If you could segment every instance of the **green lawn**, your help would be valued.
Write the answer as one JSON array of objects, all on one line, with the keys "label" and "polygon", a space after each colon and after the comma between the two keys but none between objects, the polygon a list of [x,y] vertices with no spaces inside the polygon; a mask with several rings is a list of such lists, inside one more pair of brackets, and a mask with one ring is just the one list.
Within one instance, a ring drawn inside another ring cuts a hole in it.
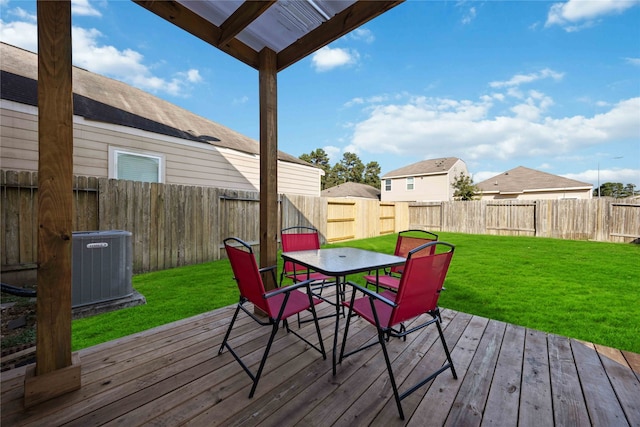
[{"label": "green lawn", "polygon": [[[440,298],[440,306],[574,338],[640,353],[640,245],[579,241],[537,238],[438,233],[441,239],[457,246],[445,285],[447,289]],[[148,299],[145,305],[73,321],[73,350],[79,349],[237,302],[238,294],[228,261],[222,260],[209,263],[138,275],[133,278],[133,286]],[[396,234],[348,242],[327,246],[350,246],[391,253],[395,246]],[[362,283],[358,276],[348,278]]]}]

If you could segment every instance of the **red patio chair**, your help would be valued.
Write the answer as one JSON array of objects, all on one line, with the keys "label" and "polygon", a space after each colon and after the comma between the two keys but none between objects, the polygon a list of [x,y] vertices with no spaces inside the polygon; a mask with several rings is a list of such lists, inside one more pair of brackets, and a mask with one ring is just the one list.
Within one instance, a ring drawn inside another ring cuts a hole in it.
[{"label": "red patio chair", "polygon": [[[394,255],[400,256],[406,258],[410,250],[429,242],[438,241],[438,235],[424,230],[406,230],[398,233]],[[376,286],[376,292],[379,292],[380,287],[387,289],[398,290],[399,280],[405,265],[399,265],[386,270],[381,274],[379,273],[375,275],[371,274],[365,275],[364,278],[367,284]],[[429,252],[435,250],[435,246],[428,248]]]},{"label": "red patio chair", "polygon": [[[281,230],[281,240],[283,252],[288,252],[317,249],[320,249],[320,243],[318,231],[314,227],[300,226],[293,226]],[[299,265],[289,262],[285,262],[281,273],[280,282],[281,286],[285,277],[290,279],[295,283],[304,280],[312,279],[314,283],[326,284],[333,280],[333,278],[317,272],[311,271]]]},{"label": "red patio chair", "polygon": [[[253,381],[253,385],[248,398],[253,397],[268,355],[281,321],[286,329],[287,333],[291,332],[322,354],[323,359],[327,359],[315,309],[315,304],[321,301],[312,297],[310,286],[312,280],[301,281],[294,285],[269,291],[265,291],[261,273],[271,272],[275,283],[275,266],[259,269],[252,250],[248,244],[239,239],[233,237],[223,240],[240,293],[240,299],[219,351],[220,355],[226,347]],[[228,339],[240,309],[262,326],[271,326],[272,330],[257,372],[253,374],[230,345]],[[287,319],[291,316],[306,310],[311,310],[319,342],[319,347],[313,344],[289,328]],[[243,305],[249,302],[266,314],[268,320],[264,322]],[[306,288],[306,293],[300,290]]]},{"label": "red patio chair", "polygon": [[[458,378],[443,334],[437,309],[437,303],[453,254],[454,246],[445,242],[438,241],[424,244],[410,251],[396,292],[387,290],[379,294],[352,282],[348,282],[353,288],[352,296],[349,302],[344,303],[349,309],[340,354],[340,360],[379,343],[382,349],[401,420],[405,418],[400,401],[446,370],[451,369],[453,379]],[[385,342],[391,337],[403,337],[406,341],[406,335],[435,323],[446,355],[447,363],[403,393],[399,394]],[[350,322],[356,314],[377,328],[378,340],[349,352],[345,351]],[[426,313],[431,317],[407,330],[404,323]],[[434,249],[441,246],[447,250],[442,252],[442,248],[437,251]],[[365,295],[356,299],[358,291]]]},{"label": "red patio chair", "polygon": [[[320,249],[320,242],[318,230],[316,228],[307,226],[291,226],[281,230],[281,243],[283,252],[290,252],[307,250]],[[305,280],[312,280],[313,285],[311,288],[315,296],[319,297],[331,304],[335,304],[322,296],[322,292],[325,286],[335,284],[335,278],[308,269],[300,265],[288,261],[283,264],[283,269],[280,276],[280,287],[282,285],[284,278],[289,278],[295,283]],[[299,314],[298,317],[298,326],[306,321],[301,321]],[[334,316],[332,314],[321,317],[321,319]]]}]

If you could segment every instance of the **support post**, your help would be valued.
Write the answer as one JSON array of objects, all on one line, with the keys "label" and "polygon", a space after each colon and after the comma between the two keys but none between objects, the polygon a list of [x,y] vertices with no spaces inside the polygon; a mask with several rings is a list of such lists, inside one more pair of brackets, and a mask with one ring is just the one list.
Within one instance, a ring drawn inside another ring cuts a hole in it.
[{"label": "support post", "polygon": [[[267,267],[277,263],[277,236],[279,228],[278,221],[277,155],[278,157],[277,139],[277,54],[269,48],[264,48],[259,55],[260,66],[259,70],[260,122],[260,267]],[[273,289],[276,285],[268,274],[265,284],[266,289]]]},{"label": "support post", "polygon": [[80,361],[71,355],[71,296],[72,292],[71,261],[73,204],[73,120],[71,30],[71,0],[55,1],[37,0],[38,30],[38,129],[39,151],[38,176],[38,249],[36,366],[25,376],[25,406],[29,406],[68,392],[80,388]]}]

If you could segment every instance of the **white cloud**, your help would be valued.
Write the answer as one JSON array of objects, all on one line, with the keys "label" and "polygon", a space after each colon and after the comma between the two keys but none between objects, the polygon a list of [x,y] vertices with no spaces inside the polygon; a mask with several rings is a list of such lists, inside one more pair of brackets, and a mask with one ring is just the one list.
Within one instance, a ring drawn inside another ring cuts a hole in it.
[{"label": "white cloud", "polygon": [[640,3],[640,0],[570,0],[563,3],[555,3],[550,8],[545,26],[559,25],[569,32],[577,31],[595,25],[598,19],[604,16],[614,14],[619,14],[632,7]]},{"label": "white cloud", "polygon": [[461,22],[465,25],[468,24],[476,18],[477,12],[475,7],[470,7],[466,12],[463,17]]},{"label": "white cloud", "polygon": [[490,87],[496,88],[509,87],[517,87],[521,85],[534,82],[538,80],[550,78],[557,81],[562,79],[564,77],[564,73],[557,72],[553,70],[547,68],[537,72],[526,74],[518,74],[514,76],[508,81],[495,81],[489,83]]},{"label": "white cloud", "polygon": [[202,78],[197,69],[190,69],[189,71],[183,72],[178,73],[178,75],[183,77],[187,80],[192,83],[198,83],[202,81]]},{"label": "white cloud", "polygon": [[373,33],[369,30],[365,28],[357,28],[350,33],[349,36],[351,39],[356,40],[362,41],[369,44],[373,43],[375,41],[375,37]]},{"label": "white cloud", "polygon": [[379,104],[387,101],[390,99],[389,95],[383,94],[385,95],[377,95],[366,98],[358,97],[352,99],[348,101],[344,104],[344,107],[348,108],[353,106],[366,104],[368,105]]},{"label": "white cloud", "polygon": [[634,58],[626,57],[628,58],[624,58],[625,62],[626,62],[631,65],[640,67],[640,58]]},{"label": "white cloud", "polygon": [[23,48],[24,49],[33,52],[37,52],[37,28],[35,23],[25,22],[26,21],[5,22],[0,20],[0,40],[6,43]]},{"label": "white cloud", "polygon": [[[572,174],[563,174],[564,177],[581,181],[594,183],[594,188],[597,188],[597,182],[603,183],[608,182],[618,182],[624,184],[640,182],[640,170],[636,169],[636,170],[628,168],[606,168],[596,169],[598,168]],[[636,188],[637,191],[640,188]]]},{"label": "white cloud", "polygon": [[473,182],[477,184],[486,180],[492,178],[505,172],[506,171],[478,171],[480,172],[472,173],[471,175]]},{"label": "white cloud", "polygon": [[326,153],[329,158],[330,164],[334,164],[340,161],[342,156],[342,151],[339,147],[333,146],[327,146],[323,147],[323,149]]},{"label": "white cloud", "polygon": [[325,46],[313,54],[312,59],[311,57],[313,67],[319,72],[328,71],[338,67],[352,65],[358,62],[359,58],[359,54],[357,51],[353,50],[338,48],[332,48]]},{"label": "white cloud", "polygon": [[72,0],[71,5],[72,3],[72,14],[83,16],[94,16],[98,17],[102,16],[100,12],[91,5],[88,0]]},{"label": "white cloud", "polygon": [[23,9],[19,7],[9,10],[9,14],[18,18],[18,19],[25,20],[32,23],[36,23],[37,21],[37,16],[29,13]]},{"label": "white cloud", "polygon": [[640,123],[637,119],[640,108],[640,98],[633,98],[621,101],[605,112],[592,117],[576,116],[553,118],[544,113],[553,100],[544,94],[531,91],[525,101],[512,106],[510,115],[494,115],[492,97],[482,97],[478,101],[417,97],[402,103],[379,105],[370,108],[366,119],[355,124],[350,144],[358,151],[380,154],[391,154],[431,158],[445,156],[455,156],[471,161],[479,159],[488,160],[506,160],[523,157],[548,156],[570,153],[580,148],[616,141],[635,140],[640,132]]},{"label": "white cloud", "polygon": [[232,102],[233,105],[241,105],[245,104],[249,101],[249,97],[247,96],[243,96],[239,98],[234,98]]},{"label": "white cloud", "polygon": [[[140,53],[131,49],[119,50],[113,46],[102,44],[98,41],[104,36],[96,29],[88,29],[72,26],[72,38],[73,48],[72,57],[74,65],[102,75],[108,76],[125,82],[146,91],[157,93],[165,93],[176,96],[188,96],[191,85],[201,82],[202,78],[198,70],[194,69],[176,73],[173,77],[165,78],[153,74],[150,69],[144,62],[144,56]],[[14,15],[22,17],[23,21],[6,22],[0,22],[0,41],[37,53],[37,28],[34,17],[17,8],[12,11]]]}]

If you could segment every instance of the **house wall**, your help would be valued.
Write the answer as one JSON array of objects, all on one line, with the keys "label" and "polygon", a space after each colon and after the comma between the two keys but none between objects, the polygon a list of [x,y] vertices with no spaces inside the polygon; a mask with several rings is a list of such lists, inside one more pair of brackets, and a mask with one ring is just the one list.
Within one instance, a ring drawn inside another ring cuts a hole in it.
[{"label": "house wall", "polygon": [[446,201],[453,200],[453,196],[454,190],[452,185],[456,177],[462,172],[468,175],[466,165],[463,161],[459,160],[447,171],[443,171],[441,174],[421,175],[414,176],[414,190],[406,190],[407,177],[392,178],[391,187],[391,191],[385,191],[385,180],[381,179],[381,201],[416,201],[420,202],[437,201]]},{"label": "house wall", "polygon": [[[251,154],[126,127],[86,120],[82,117],[74,116],[74,174],[84,176],[109,177],[109,148],[119,148],[134,152],[160,155],[165,161],[164,183],[216,187],[258,192],[260,183],[260,169],[259,156]],[[17,170],[38,171],[38,137],[37,108],[2,99],[0,106],[0,160],[3,168]],[[320,193],[320,169],[278,161],[278,191],[282,193],[298,194],[319,197]]]},{"label": "house wall", "polygon": [[489,194],[485,193],[478,199],[483,200],[501,200],[505,201],[512,200],[550,200],[573,199],[578,199],[583,200],[592,198],[592,193],[590,189],[582,189],[578,190],[573,190],[555,191],[551,190],[547,191],[542,191],[526,192],[521,194],[505,195],[491,193]]}]

